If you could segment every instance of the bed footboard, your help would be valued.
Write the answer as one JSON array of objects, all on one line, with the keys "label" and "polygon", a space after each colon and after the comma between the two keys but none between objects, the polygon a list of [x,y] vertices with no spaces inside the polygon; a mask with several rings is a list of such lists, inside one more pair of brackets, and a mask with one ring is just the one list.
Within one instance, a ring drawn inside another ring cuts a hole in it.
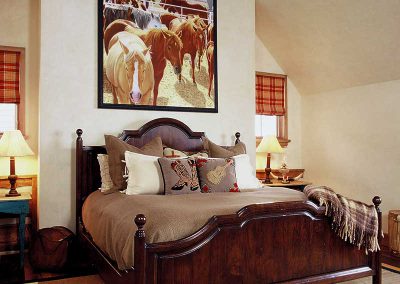
[{"label": "bed footboard", "polygon": [[[366,255],[364,250],[359,250],[354,246],[341,240],[332,230],[328,218],[324,216],[324,209],[308,201],[298,202],[252,205],[245,207],[236,214],[223,216],[215,216],[199,231],[187,238],[171,242],[152,244],[146,244],[144,240],[145,236],[143,228],[146,220],[144,215],[138,215],[135,219],[138,229],[135,236],[135,283],[292,283],[335,283],[373,275],[373,283],[381,283],[381,271],[380,252]],[[379,223],[381,227],[380,198],[375,196],[374,203],[379,215]]]}]

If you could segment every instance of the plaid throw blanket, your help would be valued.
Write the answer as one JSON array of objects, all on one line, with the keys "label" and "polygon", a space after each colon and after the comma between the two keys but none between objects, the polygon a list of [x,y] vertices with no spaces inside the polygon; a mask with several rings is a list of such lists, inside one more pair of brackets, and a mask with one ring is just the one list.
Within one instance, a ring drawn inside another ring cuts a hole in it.
[{"label": "plaid throw blanket", "polygon": [[310,199],[319,202],[320,206],[326,205],[326,210],[325,215],[332,218],[332,227],[339,237],[355,245],[360,249],[361,245],[365,247],[367,254],[368,251],[375,252],[380,250],[378,240],[378,216],[375,208],[373,205],[369,205],[356,201],[347,198],[335,193],[333,190],[325,186],[317,186],[309,185],[304,190],[305,195]]}]

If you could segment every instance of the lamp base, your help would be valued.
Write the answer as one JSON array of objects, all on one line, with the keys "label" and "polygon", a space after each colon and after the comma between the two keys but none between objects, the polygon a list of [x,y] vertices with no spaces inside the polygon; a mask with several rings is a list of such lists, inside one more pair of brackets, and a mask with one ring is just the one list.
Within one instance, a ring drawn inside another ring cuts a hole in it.
[{"label": "lamp base", "polygon": [[8,194],[4,195],[7,197],[13,197],[20,196],[21,194],[17,192],[16,187],[16,181],[18,177],[15,175],[10,175],[8,177],[11,187]]},{"label": "lamp base", "polygon": [[263,182],[265,184],[272,184],[272,182],[269,177],[270,177],[271,168],[265,168],[265,172],[266,174],[265,178]]},{"label": "lamp base", "polygon": [[22,195],[15,190],[14,191],[10,190],[8,194],[4,195],[7,197],[15,197],[20,196]]}]

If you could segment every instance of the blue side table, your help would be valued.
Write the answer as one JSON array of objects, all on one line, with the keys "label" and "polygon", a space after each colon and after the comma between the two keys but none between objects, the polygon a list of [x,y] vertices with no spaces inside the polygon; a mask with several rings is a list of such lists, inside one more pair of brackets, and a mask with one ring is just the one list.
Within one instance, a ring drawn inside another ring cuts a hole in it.
[{"label": "blue side table", "polygon": [[31,199],[31,195],[28,193],[22,193],[21,196],[13,197],[5,197],[5,193],[0,195],[0,213],[14,214],[19,216],[18,236],[20,255],[20,260],[19,267],[22,271],[24,267],[24,259],[25,237],[25,219],[29,211],[29,202]]}]

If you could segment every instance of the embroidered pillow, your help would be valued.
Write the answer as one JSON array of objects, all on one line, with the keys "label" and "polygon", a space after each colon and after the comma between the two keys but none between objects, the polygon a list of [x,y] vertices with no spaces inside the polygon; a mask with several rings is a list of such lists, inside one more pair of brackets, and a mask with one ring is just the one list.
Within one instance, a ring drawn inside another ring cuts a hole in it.
[{"label": "embroidered pillow", "polygon": [[196,167],[196,163],[194,158],[169,159],[170,158],[159,158],[158,161],[160,165],[164,182],[165,195],[175,194],[200,193],[200,189],[198,177]]},{"label": "embroidered pillow", "polygon": [[209,153],[209,157],[214,158],[229,158],[238,155],[247,153],[246,152],[246,147],[244,143],[240,142],[238,143],[234,146],[220,146],[210,141],[208,138],[204,137],[203,140],[203,145],[205,150]]},{"label": "embroidered pillow", "polygon": [[239,192],[235,171],[234,160],[229,158],[225,159],[208,158],[196,158],[196,164],[198,172],[201,190],[201,192],[207,193],[212,192]]},{"label": "embroidered pillow", "polygon": [[99,161],[101,180],[101,186],[100,190],[101,192],[105,192],[111,190],[113,187],[113,185],[110,174],[109,169],[108,155],[104,154],[98,154],[97,157],[98,163]]},{"label": "embroidered pillow", "polygon": [[150,141],[142,147],[140,149],[125,142],[116,137],[109,135],[105,135],[105,144],[107,152],[109,156],[109,169],[111,178],[114,185],[112,189],[106,193],[109,193],[126,189],[126,182],[124,178],[123,179],[125,164],[121,161],[124,160],[125,151],[135,152],[136,153],[153,156],[162,157],[163,151],[162,146],[162,142],[160,137],[156,137]]},{"label": "embroidered pillow", "polygon": [[208,156],[207,152],[206,151],[202,151],[195,153],[193,153],[182,151],[167,147],[166,146],[163,150],[163,157],[167,158],[171,158],[188,157],[203,157],[207,158]]}]

